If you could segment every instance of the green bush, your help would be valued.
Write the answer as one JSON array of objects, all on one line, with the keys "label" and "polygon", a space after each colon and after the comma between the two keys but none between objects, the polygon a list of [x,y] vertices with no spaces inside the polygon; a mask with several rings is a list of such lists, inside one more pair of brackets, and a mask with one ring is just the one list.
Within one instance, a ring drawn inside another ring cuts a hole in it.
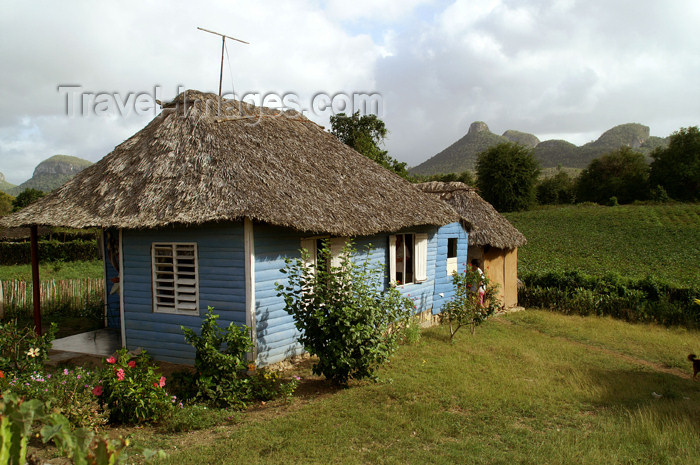
[{"label": "green bush", "polygon": [[[41,263],[54,262],[91,261],[102,259],[96,240],[83,240],[79,239],[68,242],[62,242],[55,240],[43,240],[38,242],[38,247],[39,259]],[[30,242],[0,242],[0,265],[7,265],[26,264],[31,262]]]},{"label": "green bush", "polygon": [[[492,315],[502,304],[497,298],[497,285],[492,284],[486,276],[473,269],[466,269],[464,273],[454,272],[452,276],[454,292],[453,298],[443,306],[440,315],[440,322],[449,326],[450,332],[450,341],[454,338],[455,333],[463,326],[469,326],[472,334],[474,334],[476,327]],[[482,286],[485,291],[482,304],[479,295],[479,290]]]},{"label": "green bush", "polygon": [[19,326],[15,318],[4,323],[0,322],[0,372],[4,375],[13,374],[22,378],[28,376],[34,372],[41,372],[45,361],[48,357],[48,353],[58,327],[54,324],[41,336],[37,335],[33,326]]},{"label": "green bush", "polygon": [[395,350],[402,333],[396,325],[403,326],[413,311],[413,301],[403,297],[395,287],[384,288],[384,269],[371,265],[368,253],[362,263],[355,263],[352,258],[357,253],[350,243],[342,250],[340,266],[331,266],[331,253],[328,243],[318,251],[317,266],[310,267],[304,263],[308,258],[308,251],[302,249],[302,258],[292,259],[287,258],[285,267],[281,271],[287,275],[287,284],[277,284],[278,295],[284,299],[286,311],[294,317],[295,325],[300,332],[299,340],[310,354],[318,356],[319,360],[313,367],[313,373],[324,376],[336,384],[346,385],[349,379],[373,378],[376,368],[386,361]]},{"label": "green bush", "polygon": [[96,386],[93,391],[109,409],[111,421],[127,423],[158,422],[170,413],[174,401],[165,390],[166,378],[157,373],[146,352],[142,351],[133,358],[124,347],[117,352],[117,357],[111,356],[105,360],[106,366],[102,372],[101,384]]},{"label": "green bush", "polygon": [[632,322],[654,322],[666,325],[682,325],[690,327],[700,327],[700,307],[694,303],[694,298],[700,294],[700,290],[693,288],[683,288],[667,284],[649,277],[639,280],[625,279],[617,275],[593,276],[574,271],[565,272],[533,273],[523,277],[524,287],[520,289],[518,295],[520,304],[527,307],[537,307],[555,310],[568,314],[593,315],[606,315]]}]

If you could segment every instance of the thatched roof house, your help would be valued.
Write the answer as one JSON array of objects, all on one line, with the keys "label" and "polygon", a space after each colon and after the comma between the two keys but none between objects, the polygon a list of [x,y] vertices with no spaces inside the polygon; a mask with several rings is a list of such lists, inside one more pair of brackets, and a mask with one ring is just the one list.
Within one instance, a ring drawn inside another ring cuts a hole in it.
[{"label": "thatched roof house", "polygon": [[[100,161],[87,168],[57,190],[19,212],[1,219],[0,226],[37,225],[102,228],[105,263],[107,322],[121,331],[122,346],[145,349],[157,359],[180,363],[193,362],[195,352],[185,343],[180,325],[196,329],[201,325],[201,315],[212,305],[223,323],[247,324],[251,329],[257,363],[273,363],[300,352],[297,330],[274,286],[287,279],[281,271],[287,258],[300,258],[300,247],[309,250],[311,262],[320,243],[328,238],[335,260],[348,236],[356,239],[359,258],[388,269],[387,282],[400,282],[399,290],[415,299],[418,313],[433,310],[436,283],[447,282],[448,249],[467,254],[467,233],[459,222],[459,215],[448,205],[346,146],[330,133],[294,111],[281,112],[190,90],[164,106],[162,113]],[[438,294],[448,300],[450,290]]]},{"label": "thatched roof house", "polygon": [[521,233],[489,203],[480,197],[476,189],[460,182],[442,182],[435,181],[418,184],[418,188],[427,193],[432,194],[451,206],[461,217],[463,222],[468,223],[469,235],[469,247],[467,260],[477,259],[481,262],[487,277],[500,286],[500,297],[506,307],[512,307],[517,305],[517,248],[526,244],[526,237]]},{"label": "thatched roof house", "polygon": [[460,182],[446,182],[432,181],[415,185],[424,192],[432,194],[439,198],[451,206],[471,228],[469,236],[469,244],[475,246],[483,246],[487,245],[503,249],[514,249],[527,243],[525,236],[521,233],[489,203],[478,194],[477,189]]},{"label": "thatched roof house", "polygon": [[351,149],[321,127],[294,111],[284,112],[231,100],[219,100],[217,95],[188,90],[164,106],[162,113],[143,129],[117,147],[108,155],[44,198],[13,215],[0,219],[0,226],[48,225],[80,228],[91,227],[150,228],[174,224],[190,225],[247,218],[252,220],[307,231],[349,236],[396,230],[407,226],[449,223],[456,217],[452,210],[415,189],[407,182]]}]

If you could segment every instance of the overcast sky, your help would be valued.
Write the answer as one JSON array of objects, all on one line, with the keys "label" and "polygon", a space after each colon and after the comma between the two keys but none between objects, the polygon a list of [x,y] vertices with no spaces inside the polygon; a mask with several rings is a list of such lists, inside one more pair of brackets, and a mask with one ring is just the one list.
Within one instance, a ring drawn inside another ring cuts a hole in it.
[{"label": "overcast sky", "polygon": [[[0,171],[15,185],[27,180],[38,162],[55,154],[70,154],[96,162],[153,118],[157,110],[148,97],[169,100],[183,87],[218,92],[221,39],[196,29],[197,25],[246,40],[250,45],[227,41],[228,57],[224,69],[224,92],[297,96],[293,101],[311,118],[327,127],[331,110],[313,110],[313,95],[376,94],[381,97],[381,114],[390,132],[386,146],[391,156],[415,166],[465,135],[471,121],[482,120],[498,135],[510,128],[533,133],[541,139],[563,138],[580,145],[594,139],[614,125],[631,122],[649,125],[652,135],[665,136],[682,127],[700,125],[700,0],[583,0],[377,0],[221,1],[217,2],[71,1],[0,1]],[[97,97],[84,97],[86,111],[73,104],[84,93]],[[138,104],[134,104],[136,93],[142,93]],[[333,101],[339,109],[344,99]]]}]

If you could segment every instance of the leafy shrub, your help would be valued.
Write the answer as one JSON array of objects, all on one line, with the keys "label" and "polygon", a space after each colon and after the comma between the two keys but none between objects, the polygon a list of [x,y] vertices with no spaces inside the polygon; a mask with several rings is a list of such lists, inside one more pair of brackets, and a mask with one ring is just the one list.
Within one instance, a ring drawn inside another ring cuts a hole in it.
[{"label": "leafy shrub", "polygon": [[[99,248],[96,240],[84,240],[78,239],[67,242],[62,242],[55,240],[42,240],[38,242],[38,250],[41,263],[54,262],[92,261],[101,259]],[[30,263],[31,259],[30,242],[0,242],[0,265],[8,265],[25,264]]]},{"label": "leafy shrub", "polygon": [[4,323],[0,322],[0,371],[21,376],[27,376],[33,372],[42,371],[44,363],[48,356],[48,352],[57,330],[56,324],[51,324],[49,330],[39,337],[31,326],[19,326],[15,318]]},{"label": "leafy shrub", "polygon": [[[452,276],[454,292],[452,299],[443,306],[440,316],[441,323],[449,326],[450,332],[450,340],[452,341],[456,332],[463,326],[469,326],[472,334],[475,332],[475,328],[492,315],[501,305],[496,296],[497,285],[492,284],[486,276],[473,269],[466,269],[464,273],[454,272]],[[485,291],[482,305],[478,290],[483,287]]]},{"label": "leafy shrub", "polygon": [[691,327],[700,327],[700,308],[693,303],[694,296],[700,295],[700,290],[692,288],[681,288],[664,283],[649,277],[640,280],[624,279],[617,275],[593,276],[574,271],[566,272],[532,273],[523,277],[524,286],[518,293],[520,305],[551,309],[569,314],[591,315],[605,315],[633,322],[654,322],[667,325],[683,325]]},{"label": "leafy shrub", "polygon": [[287,258],[285,267],[281,271],[288,276],[287,285],[277,284],[277,295],[284,299],[286,311],[294,317],[295,325],[300,332],[299,340],[310,354],[318,356],[319,360],[313,367],[313,373],[324,376],[336,384],[346,385],[349,379],[373,378],[376,368],[386,361],[395,350],[402,331],[389,329],[394,324],[402,325],[413,311],[413,304],[411,300],[402,296],[395,287],[384,288],[384,269],[370,264],[369,253],[361,263],[356,263],[351,259],[357,253],[351,244],[346,244],[341,254],[340,266],[331,266],[331,252],[328,244],[324,243],[318,254],[317,266],[307,267],[308,251],[302,249],[302,258],[292,259]]},{"label": "leafy shrub", "polygon": [[93,391],[110,410],[110,420],[123,423],[137,423],[153,421],[157,422],[170,413],[174,400],[168,394],[164,388],[166,379],[157,372],[145,351],[142,351],[133,358],[125,348],[119,350],[116,357],[112,356],[105,360],[106,366],[102,372],[101,384],[96,386]]},{"label": "leafy shrub", "polygon": [[508,142],[494,146],[479,154],[476,165],[477,177],[477,183],[483,198],[490,203],[500,212],[520,211],[529,209],[536,202],[536,184],[540,170],[539,163],[533,155],[533,150],[521,145]]},{"label": "leafy shrub", "polygon": [[15,376],[5,376],[6,385],[2,388],[10,388],[14,392],[26,398],[40,400],[46,405],[49,412],[63,414],[73,427],[88,427],[93,428],[105,425],[109,415],[107,411],[101,407],[98,399],[92,391],[99,382],[99,373],[78,367],[71,370],[67,368],[55,370],[47,373],[35,372],[28,376],[21,379]]}]

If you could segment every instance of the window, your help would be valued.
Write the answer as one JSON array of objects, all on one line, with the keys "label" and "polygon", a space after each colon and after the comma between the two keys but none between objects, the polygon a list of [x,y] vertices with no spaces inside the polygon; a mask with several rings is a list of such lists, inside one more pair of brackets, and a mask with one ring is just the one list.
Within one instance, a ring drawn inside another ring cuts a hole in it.
[{"label": "window", "polygon": [[427,280],[427,234],[416,234],[409,233],[405,234],[390,235],[389,239],[389,268],[390,280],[400,285],[421,282]]},{"label": "window", "polygon": [[198,292],[197,247],[196,243],[152,243],[153,305],[154,312],[173,313],[184,313],[188,314],[197,313],[199,308]]},{"label": "window", "polygon": [[446,269],[448,277],[457,271],[457,248],[458,238],[448,238],[447,243],[447,252]]},{"label": "window", "polygon": [[330,263],[322,264],[327,267],[332,266],[337,267],[341,265],[342,259],[342,255],[341,253],[346,243],[347,239],[342,237],[336,237],[332,238],[326,237],[315,237],[310,238],[305,238],[301,239],[301,248],[306,250],[310,253],[305,265],[311,267],[318,265],[319,257],[319,251],[324,247],[324,242],[329,244],[331,255]]}]

